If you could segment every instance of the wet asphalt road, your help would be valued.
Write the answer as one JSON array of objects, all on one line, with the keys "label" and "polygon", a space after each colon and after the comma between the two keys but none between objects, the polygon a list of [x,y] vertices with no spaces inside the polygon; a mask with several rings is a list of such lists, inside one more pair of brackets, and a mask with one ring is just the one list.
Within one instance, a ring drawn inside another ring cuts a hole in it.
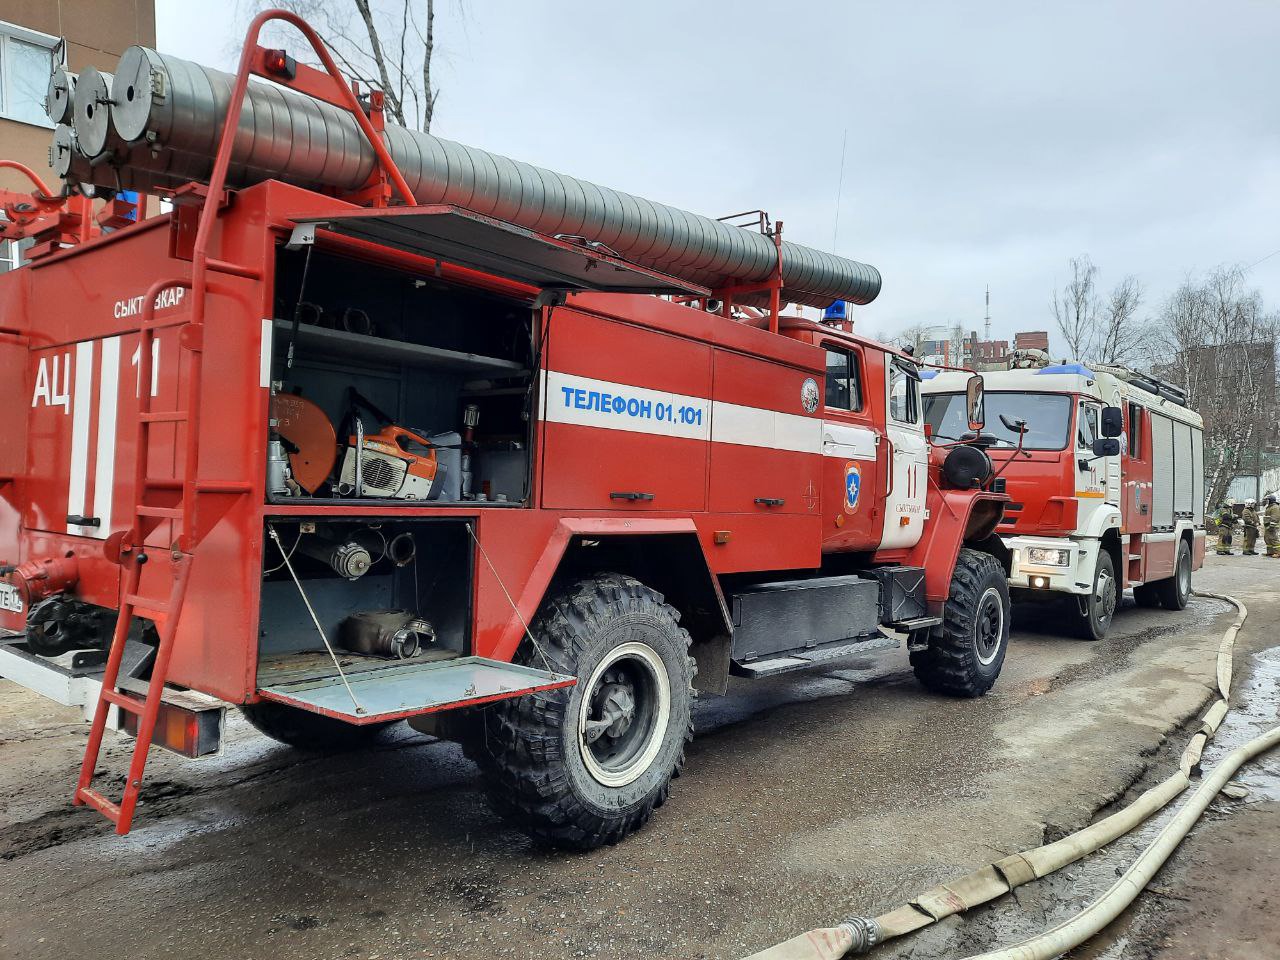
[{"label": "wet asphalt road", "polygon": [[[933,697],[916,685],[901,650],[836,664],[821,672],[739,683],[728,697],[702,700],[685,775],[646,829],[617,847],[577,856],[540,848],[498,820],[483,803],[476,771],[455,746],[406,731],[371,752],[322,757],[300,754],[262,738],[234,717],[222,756],[195,763],[155,753],[133,834],[117,839],[103,820],[67,802],[87,729],[78,716],[0,680],[0,958],[171,957],[184,950],[225,958],[572,957],[736,957],[849,913],[879,913],[939,881],[1087,822],[1095,810],[1124,793],[1157,758],[1166,734],[1195,713],[1210,694],[1213,659],[1229,607],[1198,598],[1183,615],[1124,607],[1103,644],[1057,636],[1058,613],[1028,605],[1016,617],[1014,643],[997,689],[979,701]],[[964,941],[949,927],[878,955],[949,957]],[[1238,568],[1214,559],[1196,582],[1210,589],[1240,589]],[[1255,608],[1249,629],[1272,634],[1280,603]],[[102,766],[123,771],[128,744],[118,741]]]}]

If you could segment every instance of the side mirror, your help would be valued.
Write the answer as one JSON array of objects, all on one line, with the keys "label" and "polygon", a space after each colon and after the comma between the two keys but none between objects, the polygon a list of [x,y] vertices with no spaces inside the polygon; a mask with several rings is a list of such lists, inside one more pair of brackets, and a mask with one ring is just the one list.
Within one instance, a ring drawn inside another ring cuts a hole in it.
[{"label": "side mirror", "polygon": [[966,386],[966,403],[969,431],[976,433],[980,432],[985,425],[984,381],[982,376],[975,374],[968,379]]},{"label": "side mirror", "polygon": [[1109,406],[1102,408],[1101,433],[1104,438],[1119,437],[1123,432],[1123,412],[1120,407]]},{"label": "side mirror", "polygon": [[1100,457],[1114,456],[1120,454],[1120,444],[1118,439],[1107,437],[1094,440],[1092,447],[1092,451],[1095,457],[1102,458]]}]

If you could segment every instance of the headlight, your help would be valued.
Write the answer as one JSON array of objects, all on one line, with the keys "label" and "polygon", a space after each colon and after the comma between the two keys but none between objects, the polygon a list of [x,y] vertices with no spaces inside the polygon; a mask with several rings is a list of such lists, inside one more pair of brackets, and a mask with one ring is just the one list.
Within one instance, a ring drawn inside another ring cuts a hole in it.
[{"label": "headlight", "polygon": [[1027,561],[1032,564],[1055,566],[1069,566],[1071,552],[1065,549],[1030,547],[1027,551]]}]

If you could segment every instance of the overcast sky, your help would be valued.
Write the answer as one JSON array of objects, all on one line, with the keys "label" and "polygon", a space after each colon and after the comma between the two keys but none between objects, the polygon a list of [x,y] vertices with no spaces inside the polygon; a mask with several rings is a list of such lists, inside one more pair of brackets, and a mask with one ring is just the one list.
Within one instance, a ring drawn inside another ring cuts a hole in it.
[{"label": "overcast sky", "polygon": [[[1254,264],[1250,274],[1272,308],[1280,307],[1280,6],[1274,0],[1201,2],[763,2],[751,1],[618,3],[516,0],[438,0],[437,29],[441,94],[433,133],[715,217],[758,207],[785,221],[787,239],[833,250],[842,137],[848,136],[836,253],[875,264],[884,274],[883,293],[856,316],[863,332],[893,332],[918,321],[981,328],[984,285],[991,285],[993,335],[1053,327],[1047,301],[1073,255],[1091,254],[1104,288],[1131,271],[1146,285],[1148,312],[1187,274],[1225,263]],[[231,70],[238,32],[228,1],[157,0],[160,49]]]}]

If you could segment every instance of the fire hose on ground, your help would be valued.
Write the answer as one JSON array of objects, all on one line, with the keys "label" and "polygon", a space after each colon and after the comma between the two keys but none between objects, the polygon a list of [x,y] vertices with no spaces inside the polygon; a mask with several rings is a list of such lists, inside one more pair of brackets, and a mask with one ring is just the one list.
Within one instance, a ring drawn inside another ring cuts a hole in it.
[{"label": "fire hose on ground", "polygon": [[[1046,876],[1090,854],[1137,828],[1190,787],[1205,748],[1228,712],[1235,640],[1247,617],[1247,606],[1229,595],[1197,594],[1234,604],[1239,615],[1224,633],[1217,655],[1217,695],[1182,754],[1177,772],[1147,790],[1127,807],[1057,841],[998,860],[964,876],[927,890],[907,904],[875,918],[851,917],[832,927],[814,929],[755,954],[748,960],[829,960],[869,952],[873,947],[996,899],[1024,884]],[[1280,744],[1280,726],[1229,753],[1203,780],[1176,814],[1107,892],[1067,921],[1017,945],[978,954],[968,960],[1047,960],[1070,950],[1099,932],[1133,902],[1199,819],[1213,799],[1243,764]]]}]

